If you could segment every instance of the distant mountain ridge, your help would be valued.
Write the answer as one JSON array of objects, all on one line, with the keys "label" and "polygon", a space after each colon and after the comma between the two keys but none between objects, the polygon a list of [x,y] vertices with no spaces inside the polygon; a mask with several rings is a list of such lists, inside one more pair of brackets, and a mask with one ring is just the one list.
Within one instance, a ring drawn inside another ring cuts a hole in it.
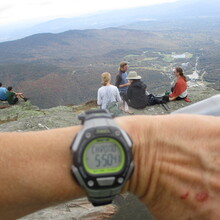
[{"label": "distant mountain ridge", "polygon": [[[94,58],[94,56],[102,57],[109,54],[109,52],[116,51],[122,51],[128,48],[126,52],[133,49],[148,47],[161,47],[165,44],[168,49],[171,45],[175,48],[175,42],[170,43],[163,40],[158,35],[151,32],[145,32],[141,31],[111,28],[100,30],[77,30],[69,31],[58,34],[45,33],[33,35],[19,40],[0,43],[0,63],[12,62],[17,63],[40,61],[45,62],[52,62],[57,59],[56,64],[62,62],[62,60],[67,59],[71,62],[75,62],[79,57],[83,58]],[[151,38],[157,39],[157,43],[153,42]]]},{"label": "distant mountain ridge", "polygon": [[70,30],[79,29],[79,30],[88,29],[101,29],[111,27],[117,27],[144,20],[162,20],[166,19],[170,20],[177,19],[211,17],[220,18],[220,2],[217,0],[211,0],[207,1],[203,0],[182,0],[172,3],[166,3],[164,4],[145,7],[136,8],[119,10],[110,11],[95,13],[97,14],[71,18],[61,18],[53,20],[27,28],[21,30],[17,30],[15,26],[14,29],[16,30],[6,31],[0,31],[1,36],[0,41],[12,40],[39,33],[58,33]]},{"label": "distant mountain ridge", "polygon": [[[100,86],[100,73],[107,71],[113,74],[112,78],[113,84],[119,63],[126,55],[140,53],[148,48],[159,50],[172,48],[177,49],[178,47],[174,41],[171,42],[157,34],[141,31],[111,28],[100,30],[81,30],[69,31],[58,34],[38,34],[15,41],[0,43],[0,78],[4,85],[11,85],[15,87],[16,91],[22,91],[26,96],[31,97],[33,104],[46,108],[59,105],[68,104],[78,104],[84,101],[90,100],[96,97],[97,90]],[[165,76],[161,76],[160,72],[152,73],[152,77],[157,78],[163,82],[165,81]],[[150,84],[155,86],[155,83]]]}]

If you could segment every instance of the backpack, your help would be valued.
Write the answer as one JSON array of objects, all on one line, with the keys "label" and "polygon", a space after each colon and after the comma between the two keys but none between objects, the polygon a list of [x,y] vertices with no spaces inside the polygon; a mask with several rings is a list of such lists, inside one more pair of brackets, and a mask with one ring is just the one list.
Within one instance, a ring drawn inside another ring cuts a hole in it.
[{"label": "backpack", "polygon": [[115,116],[113,117],[116,117],[124,115],[124,113],[119,107],[119,103],[115,102],[113,102],[109,104],[108,103],[107,110]]},{"label": "backpack", "polygon": [[157,96],[157,97],[152,94],[148,95],[148,104],[149,106],[153,105],[160,104],[163,106],[166,111],[169,111],[169,108],[166,103],[168,102],[169,98],[170,97],[164,96]]}]

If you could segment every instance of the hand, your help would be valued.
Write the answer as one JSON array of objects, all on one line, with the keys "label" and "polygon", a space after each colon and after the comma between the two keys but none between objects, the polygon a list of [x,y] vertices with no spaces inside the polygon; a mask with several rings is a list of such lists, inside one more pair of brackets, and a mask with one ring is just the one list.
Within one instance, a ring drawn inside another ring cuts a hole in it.
[{"label": "hand", "polygon": [[169,97],[169,101],[174,101],[178,98],[176,97],[171,97],[173,98]]},{"label": "hand", "polygon": [[[204,220],[212,220],[220,219],[220,208],[219,210],[220,199],[220,118],[213,117],[189,116],[162,116],[152,117],[138,116],[135,121],[131,118],[117,119],[119,124],[129,133],[134,142],[134,149],[135,170],[131,179],[124,189],[133,193],[140,198],[143,203],[147,206],[156,219],[161,220]],[[142,123],[135,123],[138,121]]]}]

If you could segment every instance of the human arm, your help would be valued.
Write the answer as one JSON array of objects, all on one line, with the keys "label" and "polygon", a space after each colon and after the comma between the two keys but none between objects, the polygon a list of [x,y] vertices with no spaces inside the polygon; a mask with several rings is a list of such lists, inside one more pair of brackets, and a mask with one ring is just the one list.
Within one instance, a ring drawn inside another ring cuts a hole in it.
[{"label": "human arm", "polygon": [[120,86],[121,80],[121,76],[119,73],[116,77],[116,81],[115,85],[117,88],[121,88],[125,87],[130,86],[130,83],[122,84]]},{"label": "human arm", "polygon": [[102,103],[101,94],[99,93],[101,93],[99,88],[97,96],[97,103],[99,106],[103,104]]},{"label": "human arm", "polygon": [[175,101],[176,100],[178,96],[173,96],[175,97],[169,97],[169,101]]},{"label": "human arm", "polygon": [[127,91],[127,99],[131,99],[132,97],[132,89],[130,85]]},{"label": "human arm", "polygon": [[118,88],[119,88],[121,81],[121,75],[119,73],[116,77],[115,87],[116,86]]},{"label": "human arm", "polygon": [[59,129],[55,130],[24,133],[0,133],[0,206],[0,215],[2,220],[15,219],[40,209],[84,195],[84,191],[79,187],[70,174],[71,159],[69,146],[80,127],[73,127],[71,128]]},{"label": "human arm", "polygon": [[169,101],[175,101],[181,94],[187,90],[187,84],[185,80],[181,77],[180,76],[177,80],[177,81],[173,89],[173,91],[169,96]]},{"label": "human arm", "polygon": [[[116,122],[130,135],[134,143],[133,152],[135,167],[132,177],[124,187],[124,191],[128,191],[138,196],[157,219],[165,220],[199,219],[218,219],[220,214],[218,208],[220,197],[220,186],[219,182],[220,172],[220,118],[199,116],[138,116],[117,118]],[[72,161],[69,147],[80,126],[46,131],[23,133],[0,133],[0,194],[0,216],[4,219],[14,219],[51,205],[80,197],[85,195],[84,190],[80,188],[70,174],[70,169]]]},{"label": "human arm", "polygon": [[181,93],[179,90],[179,86],[180,86],[178,83],[178,81],[173,88],[173,90],[171,94],[169,96],[169,101],[175,101],[177,98]]},{"label": "human arm", "polygon": [[116,89],[116,101],[119,102],[122,100],[120,94],[119,95],[119,91],[120,90]]},{"label": "human arm", "polygon": [[[145,204],[156,219],[161,220],[213,220],[220,219],[220,212],[219,208],[220,198],[220,184],[219,180],[220,176],[220,118],[215,117],[195,116],[172,116],[166,116],[146,117],[142,116],[136,117],[132,127],[128,126],[126,130],[130,135],[133,140],[139,140],[134,147],[135,172],[127,185],[126,189],[135,194]],[[130,123],[129,118],[126,122],[122,121],[122,127],[126,127]]]},{"label": "human arm", "polygon": [[130,86],[130,83],[125,83],[127,84],[123,84],[118,87],[121,88],[125,87]]},{"label": "human arm", "polygon": [[14,91],[10,91],[16,96],[19,95],[23,95],[23,93],[20,93],[16,92],[13,90]]}]

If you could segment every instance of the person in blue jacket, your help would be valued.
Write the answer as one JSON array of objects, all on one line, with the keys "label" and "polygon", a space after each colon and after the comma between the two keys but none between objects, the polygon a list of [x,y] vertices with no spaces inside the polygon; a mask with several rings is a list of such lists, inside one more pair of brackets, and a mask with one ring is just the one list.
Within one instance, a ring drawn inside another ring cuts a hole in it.
[{"label": "person in blue jacket", "polygon": [[7,101],[7,99],[6,95],[7,89],[3,87],[2,88],[2,84],[0,81],[0,101]]},{"label": "person in blue jacket", "polygon": [[123,99],[125,95],[126,96],[128,88],[130,85],[130,84],[127,79],[128,74],[127,73],[128,67],[128,63],[126,62],[121,62],[120,64],[119,71],[118,75],[116,77],[116,81],[115,86],[118,87],[119,91],[120,94]]}]

